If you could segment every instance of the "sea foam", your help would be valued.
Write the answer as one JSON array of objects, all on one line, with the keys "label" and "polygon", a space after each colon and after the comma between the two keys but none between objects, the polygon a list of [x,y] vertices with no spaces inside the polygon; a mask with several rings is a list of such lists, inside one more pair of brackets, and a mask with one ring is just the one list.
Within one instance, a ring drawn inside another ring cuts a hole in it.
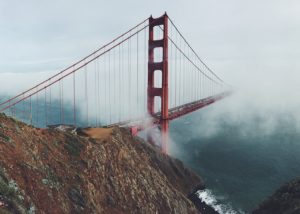
[{"label": "sea foam", "polygon": [[204,190],[200,190],[196,192],[197,195],[200,200],[206,204],[211,207],[216,211],[221,214],[244,214],[244,212],[240,211],[235,211],[230,205],[226,205],[218,203],[217,199],[216,198],[210,190],[206,189]]}]

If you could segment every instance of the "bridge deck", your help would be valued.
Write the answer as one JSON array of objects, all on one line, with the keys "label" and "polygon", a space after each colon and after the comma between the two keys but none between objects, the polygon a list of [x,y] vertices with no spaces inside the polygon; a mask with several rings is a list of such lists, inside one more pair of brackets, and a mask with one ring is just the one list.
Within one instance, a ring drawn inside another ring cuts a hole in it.
[{"label": "bridge deck", "polygon": [[[189,103],[170,109],[169,110],[169,120],[173,120],[190,113],[198,110],[214,103],[230,95],[232,93],[230,92],[226,92],[217,95],[208,97],[194,102]],[[132,128],[136,130],[134,131],[141,131],[147,128],[149,128],[160,124],[160,119],[161,113],[159,112],[152,117],[148,117],[141,119],[126,121],[109,125],[108,127],[117,126],[131,127]]]}]

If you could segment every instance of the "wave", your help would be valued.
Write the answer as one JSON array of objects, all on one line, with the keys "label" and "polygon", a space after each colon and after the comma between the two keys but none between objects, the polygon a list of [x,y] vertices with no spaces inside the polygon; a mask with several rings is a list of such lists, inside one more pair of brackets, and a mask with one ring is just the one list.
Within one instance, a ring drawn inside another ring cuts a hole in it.
[{"label": "wave", "polygon": [[230,205],[226,205],[218,203],[218,202],[215,195],[209,190],[207,189],[203,190],[200,190],[196,192],[196,194],[200,200],[206,204],[211,207],[217,212],[220,214],[244,214],[244,212],[242,211],[237,211],[233,209]]}]

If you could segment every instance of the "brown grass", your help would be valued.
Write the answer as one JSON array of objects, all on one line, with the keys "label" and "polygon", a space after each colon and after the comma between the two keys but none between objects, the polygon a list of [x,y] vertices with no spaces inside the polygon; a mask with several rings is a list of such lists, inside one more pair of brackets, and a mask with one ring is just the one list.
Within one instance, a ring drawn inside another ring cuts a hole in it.
[{"label": "brown grass", "polygon": [[96,139],[104,139],[110,136],[112,132],[113,128],[86,128],[88,129],[83,129],[82,132],[89,137]]}]

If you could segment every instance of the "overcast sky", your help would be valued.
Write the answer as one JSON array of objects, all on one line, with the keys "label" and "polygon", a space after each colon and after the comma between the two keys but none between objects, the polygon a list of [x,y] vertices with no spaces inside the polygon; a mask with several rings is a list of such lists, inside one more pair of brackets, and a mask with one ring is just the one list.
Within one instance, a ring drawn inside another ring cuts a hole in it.
[{"label": "overcast sky", "polygon": [[[152,14],[156,17],[161,15],[166,11],[206,63],[227,82],[239,88],[243,87],[248,88],[259,87],[260,89],[280,92],[286,88],[298,94],[296,85],[300,85],[300,59],[300,0],[205,0],[187,0],[183,1],[169,0],[154,0],[150,1],[136,0],[118,1],[114,0],[104,1],[90,0],[86,1],[80,0],[49,1],[33,0],[22,1],[12,0],[0,0],[0,84],[4,85],[4,81],[9,83],[11,79],[16,77],[10,73],[19,73],[21,86],[23,82],[38,81],[32,76],[34,72],[43,73],[34,75],[43,79],[45,75],[58,71],[91,52]],[[0,90],[6,90],[2,86]]]}]

